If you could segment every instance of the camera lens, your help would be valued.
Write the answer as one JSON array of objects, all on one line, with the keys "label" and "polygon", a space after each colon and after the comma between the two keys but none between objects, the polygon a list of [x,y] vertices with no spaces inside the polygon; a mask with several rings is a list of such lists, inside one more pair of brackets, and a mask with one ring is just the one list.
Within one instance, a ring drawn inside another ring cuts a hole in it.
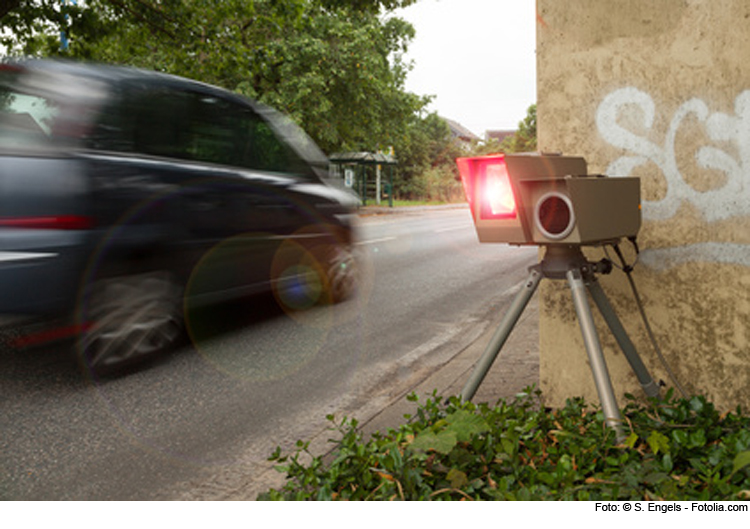
[{"label": "camera lens", "polygon": [[555,240],[559,240],[568,236],[572,230],[574,225],[574,215],[569,198],[564,195],[557,193],[548,193],[537,202],[535,220],[538,228],[546,238]]}]

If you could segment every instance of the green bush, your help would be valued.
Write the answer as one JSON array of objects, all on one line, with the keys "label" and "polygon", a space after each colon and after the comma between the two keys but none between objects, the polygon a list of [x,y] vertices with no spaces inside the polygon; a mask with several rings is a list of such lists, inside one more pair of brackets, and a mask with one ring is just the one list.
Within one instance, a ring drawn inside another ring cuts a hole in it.
[{"label": "green bush", "polygon": [[463,188],[458,176],[457,170],[454,160],[449,163],[427,168],[412,176],[408,182],[395,183],[394,187],[399,199],[407,199],[437,203],[457,203],[465,201]]},{"label": "green bush", "polygon": [[330,454],[320,456],[309,453],[309,443],[299,441],[295,453],[283,456],[279,448],[270,458],[288,478],[284,486],[261,494],[258,500],[656,500],[733,500],[750,498],[750,419],[742,415],[739,407],[735,413],[720,414],[706,398],[674,399],[670,391],[664,400],[638,404],[631,395],[623,413],[628,440],[619,445],[611,428],[606,427],[600,409],[588,407],[582,399],[570,399],[561,410],[544,409],[539,391],[529,390],[509,402],[501,401],[494,405],[462,403],[455,397],[446,402],[434,394],[401,427],[363,439],[356,420],[328,418],[340,436]]}]

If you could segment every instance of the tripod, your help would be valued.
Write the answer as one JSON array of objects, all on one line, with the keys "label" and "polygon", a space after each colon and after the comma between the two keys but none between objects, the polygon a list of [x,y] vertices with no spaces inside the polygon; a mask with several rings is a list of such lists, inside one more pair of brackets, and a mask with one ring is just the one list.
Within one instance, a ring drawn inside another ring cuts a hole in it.
[{"label": "tripod", "polygon": [[462,400],[470,402],[537,288],[543,278],[568,281],[598,394],[607,425],[615,430],[618,441],[624,440],[622,421],[586,294],[587,289],[627,359],[645,393],[650,397],[657,397],[660,389],[647,370],[595,276],[596,273],[608,274],[611,270],[611,263],[605,260],[595,263],[587,261],[579,246],[559,246],[551,245],[546,247],[545,255],[541,263],[529,268],[530,273],[490,341],[461,393]]}]

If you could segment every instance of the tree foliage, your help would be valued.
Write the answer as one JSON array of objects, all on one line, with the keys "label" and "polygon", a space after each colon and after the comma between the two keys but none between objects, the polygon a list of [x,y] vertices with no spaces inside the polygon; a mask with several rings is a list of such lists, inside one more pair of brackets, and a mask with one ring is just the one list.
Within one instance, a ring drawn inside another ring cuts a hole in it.
[{"label": "tree foliage", "polygon": [[[156,0],[94,0],[62,6],[60,0],[3,0],[0,16],[4,30],[1,44],[12,54],[38,56],[60,56],[136,66],[185,76],[234,90],[267,103],[292,116],[326,151],[371,149],[396,144],[417,112],[427,104],[428,98],[405,92],[403,85],[409,68],[402,56],[414,34],[413,26],[401,19],[387,15],[390,10],[412,4],[417,0]],[[61,33],[69,43],[66,49],[61,47]]]},{"label": "tree foliage", "polygon": [[501,149],[505,152],[532,152],[536,150],[537,146],[536,109],[536,103],[528,108],[526,117],[518,124],[518,129],[515,134],[505,139],[501,144]]},{"label": "tree foliage", "polygon": [[494,139],[489,141],[477,143],[472,149],[472,153],[477,156],[498,153],[534,152],[537,148],[536,111],[536,104],[532,104],[527,110],[527,114],[523,120],[519,122],[517,132],[501,141]]},{"label": "tree foliage", "polygon": [[452,139],[451,133],[446,121],[434,113],[421,117],[416,116],[410,123],[400,144],[400,168],[395,186],[398,190],[401,198],[419,199],[443,202],[461,201],[463,194],[456,168],[455,159],[466,154],[458,143]]}]

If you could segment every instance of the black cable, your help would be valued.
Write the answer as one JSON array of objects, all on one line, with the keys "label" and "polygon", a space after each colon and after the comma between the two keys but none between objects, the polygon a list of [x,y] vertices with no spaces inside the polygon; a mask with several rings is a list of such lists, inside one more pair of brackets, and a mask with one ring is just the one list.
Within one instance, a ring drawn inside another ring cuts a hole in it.
[{"label": "black cable", "polygon": [[[618,244],[613,244],[613,248],[622,264],[622,269],[625,273],[627,277],[643,322],[652,345],[657,355],[672,381],[684,398],[688,400],[688,395],[678,381],[672,370],[663,355],[652,330],[634,280],[632,276],[633,266],[628,265],[620,249]],[[634,237],[628,239],[633,245],[638,256],[639,249]]]}]

